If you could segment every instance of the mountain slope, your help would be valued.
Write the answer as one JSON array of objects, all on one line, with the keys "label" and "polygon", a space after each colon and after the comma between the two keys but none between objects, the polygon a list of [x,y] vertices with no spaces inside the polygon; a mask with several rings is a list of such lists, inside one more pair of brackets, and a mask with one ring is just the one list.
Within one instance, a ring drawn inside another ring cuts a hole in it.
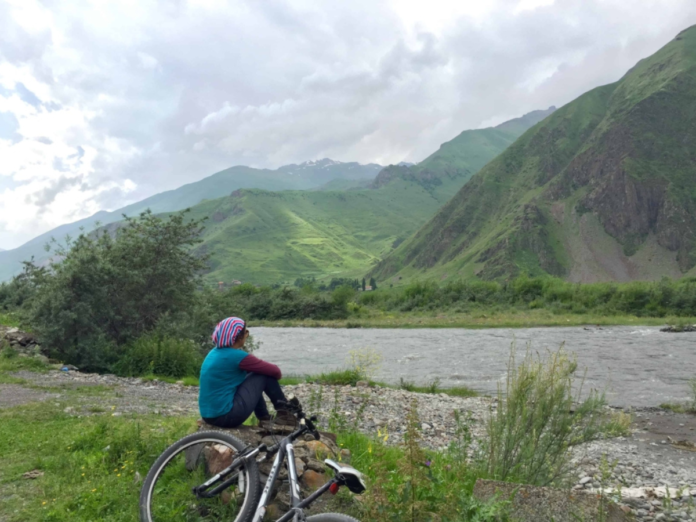
[{"label": "mountain slope", "polygon": [[195,218],[209,217],[200,250],[211,254],[211,271],[207,278],[216,281],[230,281],[234,279],[262,283],[289,282],[299,277],[361,276],[394,248],[426,222],[462,185],[474,169],[500,152],[521,132],[555,109],[538,111],[491,129],[465,131],[419,165],[393,165],[382,170],[370,189],[360,189],[364,181],[335,180],[311,192],[288,191],[271,193],[257,190],[237,191],[230,197],[204,202],[191,209]]},{"label": "mountain slope", "polygon": [[21,270],[21,262],[29,259],[33,256],[37,262],[45,262],[49,257],[43,247],[52,237],[62,241],[66,235],[78,236],[81,229],[91,231],[98,223],[104,225],[122,220],[122,215],[136,216],[148,208],[157,213],[176,211],[195,205],[205,199],[213,199],[241,188],[257,188],[269,190],[302,190],[316,188],[335,180],[352,182],[372,180],[383,167],[376,164],[363,165],[353,162],[345,163],[324,159],[317,161],[312,161],[284,166],[276,170],[258,169],[242,166],[236,166],[217,173],[196,182],[185,185],[174,190],[163,192],[112,212],[101,211],[92,216],[73,223],[62,225],[29,241],[16,249],[0,252],[0,281],[7,280]]},{"label": "mountain slope", "polygon": [[377,190],[319,191],[294,191],[272,192],[257,190],[240,190],[227,197],[201,203],[191,208],[192,218],[208,218],[198,251],[211,254],[209,280],[230,282],[235,279],[257,283],[292,282],[296,277],[361,276],[399,242],[416,230],[439,208],[442,203],[417,184],[397,179],[388,188]]},{"label": "mountain slope", "polygon": [[684,31],[656,54],[638,63],[617,83],[594,89],[562,108],[521,136],[515,143],[473,177],[437,215],[376,268],[374,274],[384,279],[398,272],[401,276],[502,278],[522,272],[534,274],[548,273],[579,281],[648,279],[693,273],[696,260],[696,26]]}]

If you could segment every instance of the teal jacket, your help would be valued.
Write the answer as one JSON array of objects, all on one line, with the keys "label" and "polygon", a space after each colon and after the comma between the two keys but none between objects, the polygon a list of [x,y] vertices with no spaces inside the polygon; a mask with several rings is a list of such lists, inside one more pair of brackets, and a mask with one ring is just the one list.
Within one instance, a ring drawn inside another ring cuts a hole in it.
[{"label": "teal jacket", "polygon": [[243,359],[247,357],[248,353],[242,350],[233,348],[214,348],[209,352],[204,361],[201,369],[199,382],[199,410],[202,418],[214,418],[226,414],[232,409],[235,392],[238,387],[246,378],[247,372],[239,367]]}]

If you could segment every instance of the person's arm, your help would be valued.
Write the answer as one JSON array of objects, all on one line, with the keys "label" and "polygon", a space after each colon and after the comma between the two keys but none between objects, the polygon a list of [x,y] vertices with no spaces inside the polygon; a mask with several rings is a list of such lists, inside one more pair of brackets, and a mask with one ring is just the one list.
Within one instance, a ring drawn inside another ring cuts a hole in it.
[{"label": "person's arm", "polygon": [[273,364],[264,361],[250,354],[249,353],[239,364],[239,368],[246,371],[265,375],[273,377],[278,380],[282,378],[282,374],[280,368]]}]

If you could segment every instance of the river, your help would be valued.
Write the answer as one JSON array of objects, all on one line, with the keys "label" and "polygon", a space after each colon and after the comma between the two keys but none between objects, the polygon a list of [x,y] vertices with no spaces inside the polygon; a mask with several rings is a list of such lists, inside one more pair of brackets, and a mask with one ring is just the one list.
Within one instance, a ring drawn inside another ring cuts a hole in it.
[{"label": "river", "polygon": [[657,327],[584,327],[505,329],[341,329],[319,328],[251,328],[252,336],[262,344],[256,355],[280,366],[286,375],[314,374],[346,366],[350,350],[371,348],[381,355],[382,363],[374,379],[397,384],[401,378],[420,384],[426,384],[439,377],[442,387],[464,385],[486,394],[494,393],[505,374],[512,341],[522,350],[530,343],[533,350],[545,354],[549,350],[556,350],[564,342],[567,350],[576,354],[580,370],[586,370],[586,386],[606,391],[609,404],[620,406],[656,406],[663,402],[686,401],[689,396],[688,380],[696,377],[696,333],[673,334],[661,333]]}]

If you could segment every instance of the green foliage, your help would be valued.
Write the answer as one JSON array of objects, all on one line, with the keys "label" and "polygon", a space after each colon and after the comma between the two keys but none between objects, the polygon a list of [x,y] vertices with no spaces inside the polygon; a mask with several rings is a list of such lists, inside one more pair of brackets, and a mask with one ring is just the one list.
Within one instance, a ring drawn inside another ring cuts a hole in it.
[{"label": "green foliage", "polygon": [[337,370],[319,374],[319,375],[307,378],[309,381],[317,384],[330,385],[339,385],[343,386],[347,385],[354,386],[360,381],[366,380],[365,375],[356,369],[345,369],[341,370]]},{"label": "green foliage", "polygon": [[569,472],[570,461],[569,448],[597,437],[603,430],[603,415],[604,397],[591,390],[586,397],[582,397],[582,383],[573,391],[574,375],[578,364],[562,349],[554,353],[549,353],[546,362],[528,350],[520,365],[516,363],[514,345],[509,363],[505,388],[499,387],[497,408],[492,410],[486,425],[487,437],[483,446],[484,467],[489,477],[499,480],[545,486],[562,481]]},{"label": "green foliage", "polygon": [[201,223],[186,220],[183,213],[164,219],[145,213],[136,219],[129,219],[112,233],[103,232],[95,236],[82,235],[55,252],[62,261],[52,264],[50,270],[39,269],[28,263],[24,284],[33,288],[25,308],[29,322],[40,337],[42,344],[54,357],[87,370],[108,370],[117,360],[123,347],[156,328],[164,320],[176,321],[178,317],[192,311],[197,275],[205,265],[203,260],[192,254],[191,247],[197,243]]},{"label": "green foliage", "polygon": [[407,412],[407,428],[403,443],[396,447],[384,445],[390,435],[386,431],[370,437],[351,431],[340,433],[338,440],[341,445],[350,448],[352,455],[351,464],[367,475],[368,487],[361,503],[361,510],[354,515],[361,519],[380,522],[439,520],[445,522],[477,522],[492,521],[500,522],[507,520],[505,502],[485,504],[477,501],[472,497],[473,486],[480,473],[475,466],[471,465],[467,455],[471,440],[467,424],[462,423],[455,442],[445,451],[435,452],[425,451],[419,443],[421,437],[417,406],[414,402]]},{"label": "green foliage", "polygon": [[197,346],[190,339],[177,339],[163,336],[159,334],[148,334],[136,340],[127,346],[119,360],[114,366],[115,373],[124,376],[140,376],[149,374],[177,378],[181,378],[189,376],[195,376],[199,374],[203,358]]},{"label": "green foliage", "polygon": [[358,298],[359,304],[382,310],[413,311],[446,310],[467,311],[484,310],[495,312],[498,307],[525,309],[543,308],[558,313],[584,314],[590,312],[608,315],[628,314],[643,317],[663,317],[667,315],[689,317],[696,316],[696,281],[690,278],[675,280],[664,278],[657,282],[608,283],[580,284],[567,282],[557,278],[545,277],[533,278],[521,276],[503,284],[488,281],[472,280],[451,281],[443,285],[438,285],[432,281],[415,281],[403,287],[363,293]]}]

